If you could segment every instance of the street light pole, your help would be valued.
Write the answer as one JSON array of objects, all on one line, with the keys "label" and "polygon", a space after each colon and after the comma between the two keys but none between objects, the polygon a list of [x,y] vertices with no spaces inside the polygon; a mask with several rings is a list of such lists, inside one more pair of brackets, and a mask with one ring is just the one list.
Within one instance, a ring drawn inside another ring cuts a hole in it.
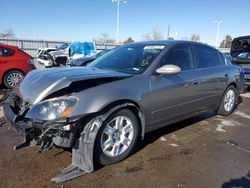
[{"label": "street light pole", "polygon": [[126,3],[127,3],[127,0],[112,0],[113,3],[117,3],[117,17],[116,32],[116,42],[118,45],[119,41],[119,26],[120,12],[120,4],[121,2]]},{"label": "street light pole", "polygon": [[217,24],[217,31],[216,38],[216,42],[215,46],[218,47],[219,47],[218,44],[219,40],[218,42],[219,38],[220,25],[225,22],[227,21],[223,20],[216,20],[212,22],[216,24]]}]

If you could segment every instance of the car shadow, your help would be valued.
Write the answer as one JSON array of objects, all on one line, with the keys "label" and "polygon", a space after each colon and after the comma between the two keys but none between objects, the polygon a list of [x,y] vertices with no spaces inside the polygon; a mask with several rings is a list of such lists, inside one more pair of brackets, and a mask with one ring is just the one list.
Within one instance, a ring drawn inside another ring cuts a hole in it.
[{"label": "car shadow", "polygon": [[[161,137],[163,136],[171,133],[189,126],[196,123],[207,119],[215,115],[215,113],[213,112],[206,112],[194,117],[181,121],[177,123],[171,124],[161,128],[155,130],[145,134],[144,139],[139,141],[135,148],[131,154],[130,156],[132,156],[138,152],[139,152],[148,145],[153,143]],[[95,161],[94,163],[94,167],[95,171],[99,170],[104,167],[104,166],[100,164]]]},{"label": "car shadow", "polygon": [[[130,156],[131,156],[139,152],[147,146],[153,143],[161,137],[168,134],[172,133],[178,130],[180,130],[191,125],[207,119],[215,115],[215,113],[213,112],[207,112],[199,115],[173,124],[167,125],[166,126],[155,130],[145,134],[144,139],[139,141],[134,150]],[[95,172],[97,170],[99,170],[104,166],[95,162],[94,165]]]},{"label": "car shadow", "polygon": [[220,187],[223,188],[233,188],[237,187],[242,188],[250,188],[250,170],[247,175],[237,179],[231,179],[230,181],[223,183],[224,184]]},{"label": "car shadow", "polygon": [[145,135],[144,139],[139,142],[133,153],[134,154],[138,152],[144,148],[148,145],[153,143],[161,137],[163,136],[184,128],[196,123],[207,119],[215,115],[215,113],[213,112],[206,112],[194,117],[181,121],[177,123],[171,124],[156,130],[150,132]]},{"label": "car shadow", "polygon": [[[136,153],[143,149],[143,148],[159,139],[159,138],[163,136],[171,133],[189,126],[191,125],[207,119],[211,117],[216,115],[216,113],[214,112],[204,112],[197,116],[193,117],[190,118],[173,124],[167,125],[166,126],[148,133],[145,135],[144,139],[139,142],[135,150],[134,149],[134,153]],[[238,105],[242,103],[243,101],[242,97],[240,96],[239,95],[238,101]],[[237,110],[237,107],[236,108]]]}]

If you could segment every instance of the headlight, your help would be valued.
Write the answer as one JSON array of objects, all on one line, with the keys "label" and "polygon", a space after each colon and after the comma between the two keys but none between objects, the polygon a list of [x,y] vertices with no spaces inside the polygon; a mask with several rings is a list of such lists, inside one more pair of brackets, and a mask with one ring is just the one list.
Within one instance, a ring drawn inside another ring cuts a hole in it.
[{"label": "headlight", "polygon": [[28,112],[26,116],[28,118],[36,119],[37,120],[54,120],[62,118],[64,118],[70,115],[74,108],[77,102],[77,99],[75,98],[60,98],[58,99],[52,99],[44,101],[32,107]]}]

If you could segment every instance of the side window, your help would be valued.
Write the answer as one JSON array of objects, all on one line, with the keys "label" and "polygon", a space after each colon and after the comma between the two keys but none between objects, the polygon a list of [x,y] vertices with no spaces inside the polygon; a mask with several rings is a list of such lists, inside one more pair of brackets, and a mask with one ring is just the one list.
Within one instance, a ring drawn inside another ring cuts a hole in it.
[{"label": "side window", "polygon": [[200,46],[196,46],[196,52],[197,64],[197,68],[205,68],[212,67],[221,66],[223,65],[220,59],[219,52],[212,48],[211,48],[204,46],[198,45]]},{"label": "side window", "polygon": [[[11,56],[15,54],[15,51],[9,48],[2,47],[2,51],[1,49],[2,53],[2,57],[3,56],[7,57],[5,56]],[[1,53],[1,52],[0,51],[0,53]]]},{"label": "side window", "polygon": [[2,49],[0,46],[0,57],[2,57],[3,56]]},{"label": "side window", "polygon": [[228,57],[226,55],[224,58],[227,64],[228,65],[232,64],[232,63]]},{"label": "side window", "polygon": [[178,45],[176,46],[175,46],[167,52],[167,53],[162,59],[160,63],[161,66],[168,64],[172,64],[176,65],[180,67],[182,71],[194,69],[194,64],[193,60],[192,49],[190,45]]}]

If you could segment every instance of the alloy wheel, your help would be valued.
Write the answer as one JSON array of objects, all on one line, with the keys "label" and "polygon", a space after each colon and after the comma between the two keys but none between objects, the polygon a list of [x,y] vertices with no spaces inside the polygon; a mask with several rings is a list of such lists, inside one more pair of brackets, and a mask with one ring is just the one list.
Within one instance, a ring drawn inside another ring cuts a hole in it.
[{"label": "alloy wheel", "polygon": [[18,72],[11,72],[6,78],[6,82],[10,87],[14,87],[23,77],[23,75]]},{"label": "alloy wheel", "polygon": [[101,137],[101,148],[104,154],[108,156],[115,157],[120,155],[126,151],[131,144],[134,137],[134,126],[132,122],[128,117],[122,116],[117,116],[109,122],[108,122],[103,130]]},{"label": "alloy wheel", "polygon": [[235,93],[234,91],[230,89],[231,90],[228,90],[225,96],[224,103],[224,107],[227,112],[231,111],[234,105],[235,101]]}]

